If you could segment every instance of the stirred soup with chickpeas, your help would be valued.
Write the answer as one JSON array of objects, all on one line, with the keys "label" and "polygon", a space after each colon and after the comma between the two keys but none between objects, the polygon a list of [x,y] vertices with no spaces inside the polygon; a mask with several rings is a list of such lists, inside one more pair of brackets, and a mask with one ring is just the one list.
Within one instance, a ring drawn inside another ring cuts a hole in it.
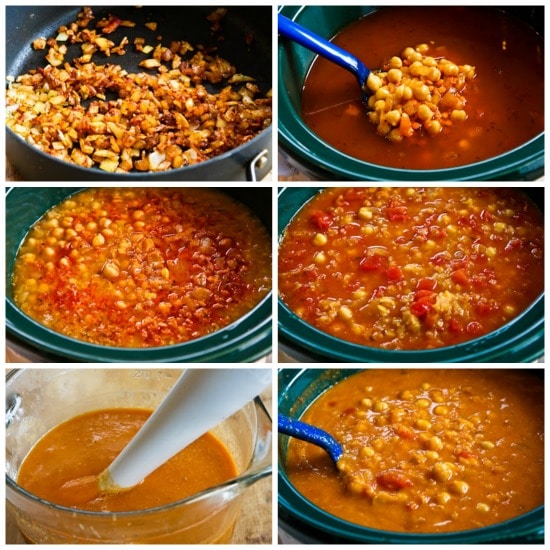
[{"label": "stirred soup with chickpeas", "polygon": [[416,533],[437,533],[479,528],[523,515],[544,503],[544,374],[542,370],[486,369],[374,369],[358,371],[330,387],[307,408],[301,419],[327,431],[341,442],[344,452],[336,467],[326,453],[318,447],[295,439],[289,441],[284,467],[290,481],[307,499],[335,516],[360,525],[382,530]]},{"label": "stirred soup with chickpeas", "polygon": [[344,28],[332,39],[334,43],[358,57],[372,70],[366,88],[370,96],[367,105],[363,105],[355,77],[324,58],[316,58],[307,74],[302,91],[302,115],[305,123],[322,139],[337,149],[355,158],[375,164],[397,168],[420,170],[445,169],[475,163],[507,152],[534,138],[544,130],[544,38],[516,16],[494,7],[426,6],[400,6],[379,8]]},{"label": "stirred soup with chickpeas", "polygon": [[415,350],[445,347],[465,342],[494,331],[514,319],[542,293],[544,288],[544,229],[542,213],[526,194],[510,188],[404,188],[327,188],[322,190],[301,208],[285,229],[279,244],[279,294],[281,299],[298,317],[322,331],[341,339],[366,346],[396,350]]},{"label": "stirred soup with chickpeas", "polygon": [[201,337],[227,326],[253,309],[271,289],[271,243],[269,234],[261,222],[249,209],[226,194],[213,189],[171,188],[89,188],[70,197],[46,213],[30,230],[20,247],[14,265],[12,279],[14,301],[24,313],[52,330],[79,340],[108,346],[141,348],[177,344]]}]

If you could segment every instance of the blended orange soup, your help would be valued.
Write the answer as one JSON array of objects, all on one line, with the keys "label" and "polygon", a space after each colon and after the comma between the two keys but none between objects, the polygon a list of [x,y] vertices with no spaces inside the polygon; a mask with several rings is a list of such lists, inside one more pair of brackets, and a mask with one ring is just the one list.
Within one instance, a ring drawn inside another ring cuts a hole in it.
[{"label": "blended orange soup", "polygon": [[[124,408],[93,411],[73,418],[55,427],[41,438],[31,450],[21,465],[17,480],[19,485],[36,496],[59,505],[74,507],[73,497],[61,488],[66,483],[88,476],[98,475],[110,465],[148,418],[152,411],[143,409]],[[206,433],[153,472],[137,485],[129,490],[100,494],[88,502],[79,502],[77,509],[95,511],[114,512],[146,509],[172,503],[229,480],[237,475],[236,465],[225,446],[212,434]]]}]

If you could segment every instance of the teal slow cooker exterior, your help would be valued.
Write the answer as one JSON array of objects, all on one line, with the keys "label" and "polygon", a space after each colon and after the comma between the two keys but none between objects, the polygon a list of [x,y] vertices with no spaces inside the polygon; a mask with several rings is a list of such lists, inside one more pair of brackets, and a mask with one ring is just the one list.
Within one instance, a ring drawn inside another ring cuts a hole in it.
[{"label": "teal slow cooker exterior", "polygon": [[[336,517],[324,511],[306,499],[296,491],[289,481],[284,468],[288,440],[288,436],[279,436],[278,496],[279,536],[282,542],[316,544],[322,543],[341,544],[461,544],[506,543],[524,544],[544,542],[544,506],[539,507],[519,517],[488,527],[451,533],[427,534],[411,534],[378,530],[359,526]],[[337,382],[356,372],[358,369],[301,369],[283,368],[278,371],[278,409],[280,413],[295,418],[299,418],[315,398]],[[537,374],[542,375],[542,368]]]},{"label": "teal slow cooker exterior", "polygon": [[[448,169],[428,170],[406,170],[381,166],[356,159],[339,151],[322,140],[303,123],[301,116],[301,93],[304,80],[316,54],[296,44],[280,38],[278,49],[278,139],[281,152],[288,162],[304,173],[316,180],[338,181],[487,181],[494,180],[533,181],[544,175],[544,132],[522,145],[506,153],[478,163]],[[336,5],[332,6],[282,6],[279,12],[325,38],[330,39],[348,24],[380,8],[374,7]],[[536,7],[502,7],[525,20],[539,33],[543,35],[544,6]]]},{"label": "teal slow cooker exterior", "polygon": [[[303,362],[419,363],[464,362],[533,362],[538,360],[544,355],[544,292],[530,306],[512,321],[492,333],[459,345],[434,349],[413,351],[385,350],[358,345],[338,339],[317,329],[299,318],[279,298],[278,305],[278,321],[279,349],[292,359]],[[322,189],[318,187],[286,188],[279,189],[278,200],[278,231],[280,240],[286,227],[302,206]],[[527,188],[525,190],[544,212],[544,188]]]},{"label": "teal slow cooker exterior", "polygon": [[[24,314],[13,302],[10,281],[17,250],[32,225],[51,208],[84,188],[66,187],[19,187],[6,190],[6,204],[6,309],[7,345],[20,354],[35,361],[127,362],[252,362],[260,360],[270,353],[272,344],[272,297],[270,293],[249,313],[227,327],[204,337],[177,345],[151,348],[120,348],[95,345],[64,336],[45,327]],[[272,231],[271,188],[219,188],[249,207],[264,223],[268,231]]]}]

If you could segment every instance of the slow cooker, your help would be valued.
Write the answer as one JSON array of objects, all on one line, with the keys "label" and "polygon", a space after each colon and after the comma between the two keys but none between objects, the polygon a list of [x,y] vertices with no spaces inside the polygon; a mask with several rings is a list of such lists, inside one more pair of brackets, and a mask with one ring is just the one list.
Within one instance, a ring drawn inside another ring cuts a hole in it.
[{"label": "slow cooker", "polygon": [[[341,340],[319,330],[299,318],[279,299],[278,304],[278,320],[279,350],[292,361],[307,362],[419,363],[434,362],[531,362],[539,360],[544,355],[544,293],[541,293],[533,303],[517,317],[499,329],[486,335],[458,345],[426,350],[400,351],[372,348]],[[317,187],[287,187],[279,190],[278,199],[278,231],[280,239],[289,222],[307,201],[322,189]],[[527,188],[524,190],[544,212],[544,188]]]},{"label": "slow cooker", "polygon": [[[279,538],[281,543],[328,544],[419,544],[526,543],[544,543],[544,506],[540,506],[516,518],[483,528],[455,532],[432,534],[413,534],[384,531],[360,526],[338,518],[322,510],[303,497],[290,483],[284,469],[285,457],[289,437],[279,436],[278,494]],[[354,373],[356,369],[305,369],[283,368],[278,371],[278,401],[279,413],[298,418],[319,395],[337,382]]]},{"label": "slow cooker", "polygon": [[[428,170],[410,170],[387,167],[356,159],[336,149],[320,138],[303,122],[301,115],[301,97],[304,81],[315,56],[312,52],[295,43],[280,38],[278,49],[278,72],[280,76],[278,87],[278,138],[280,149],[286,162],[309,179],[333,181],[426,181],[535,180],[541,178],[544,173],[544,132],[517,147],[505,153],[481,162],[453,168]],[[339,5],[335,6],[282,6],[279,12],[326,39],[330,39],[347,25],[380,8],[372,7]],[[515,7],[504,7],[503,9],[524,20],[539,33],[543,35],[543,8]]]},{"label": "slow cooker", "polygon": [[[13,266],[19,246],[32,225],[54,206],[81,189],[74,187],[61,187],[37,188],[20,187],[8,189],[6,193],[6,279],[7,283],[6,306],[7,346],[18,354],[33,361],[136,362],[254,362],[262,359],[270,352],[272,328],[272,300],[270,292],[247,314],[225,328],[200,338],[176,345],[141,349],[100,346],[66,337],[47,328],[28,317],[13,302],[10,283]],[[250,208],[262,221],[269,232],[271,229],[271,188],[237,187],[221,190]]]}]

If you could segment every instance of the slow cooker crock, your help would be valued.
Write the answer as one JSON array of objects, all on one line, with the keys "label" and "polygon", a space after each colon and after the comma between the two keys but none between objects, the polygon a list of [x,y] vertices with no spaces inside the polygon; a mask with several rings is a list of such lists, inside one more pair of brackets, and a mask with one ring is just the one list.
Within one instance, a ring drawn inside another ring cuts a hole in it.
[{"label": "slow cooker crock", "polygon": [[[83,188],[68,187],[34,188],[21,187],[8,189],[6,196],[6,278],[7,284],[6,307],[7,345],[13,348],[20,354],[33,360],[52,361],[119,362],[253,362],[265,357],[271,349],[272,321],[272,302],[271,293],[265,296],[255,308],[237,321],[222,329],[206,336],[177,345],[151,348],[120,348],[96,345],[66,337],[47,328],[28,317],[14,304],[10,283],[13,266],[19,245],[32,225],[49,209]],[[220,189],[248,206],[262,220],[268,231],[271,231],[271,188],[240,187]]]},{"label": "slow cooker crock", "polygon": [[[284,543],[383,544],[461,544],[484,543],[540,543],[544,541],[544,505],[518,517],[489,527],[452,533],[429,534],[412,534],[384,531],[363,527],[338,518],[324,511],[303,497],[290,483],[284,469],[285,458],[289,437],[279,436],[278,494],[279,537]],[[315,398],[337,382],[358,371],[354,369],[301,369],[283,368],[278,371],[278,409],[281,414],[299,418]],[[540,369],[541,376],[544,370]]]},{"label": "slow cooker crock", "polygon": [[[280,76],[278,86],[278,138],[280,149],[286,160],[300,171],[317,180],[348,181],[354,180],[371,181],[423,181],[536,180],[544,174],[544,132],[522,145],[501,155],[484,161],[455,168],[431,170],[407,170],[381,166],[356,159],[339,151],[322,140],[305,125],[301,117],[301,92],[304,81],[315,54],[297,44],[280,39],[278,49],[278,72]],[[377,7],[352,6],[283,6],[278,10],[286,16],[325,38],[329,39],[348,24],[378,9]],[[543,33],[543,6],[539,9],[526,7],[502,7],[524,20],[540,33]]]},{"label": "slow cooker crock", "polygon": [[[541,293],[531,305],[516,318],[499,329],[479,338],[458,345],[427,350],[401,351],[392,351],[368,347],[341,340],[319,330],[299,318],[279,299],[278,304],[278,321],[279,349],[291,358],[301,362],[363,362],[367,363],[448,362],[531,362],[540,359],[544,352],[544,293]],[[278,196],[278,231],[280,240],[287,225],[304,204],[322,189],[317,187],[297,188],[280,188]],[[527,188],[522,191],[528,193],[543,212],[544,210],[544,188]]]}]

